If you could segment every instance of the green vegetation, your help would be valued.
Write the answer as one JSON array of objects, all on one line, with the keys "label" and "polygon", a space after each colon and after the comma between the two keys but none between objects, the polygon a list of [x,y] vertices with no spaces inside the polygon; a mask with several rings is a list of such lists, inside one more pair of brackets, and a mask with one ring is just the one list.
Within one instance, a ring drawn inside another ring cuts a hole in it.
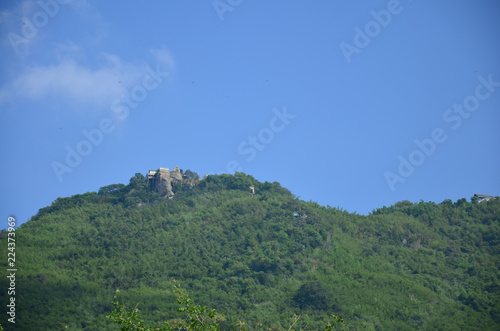
[{"label": "green vegetation", "polygon": [[[121,330],[151,330],[162,331],[185,330],[219,330],[218,323],[219,319],[215,310],[208,310],[207,307],[194,304],[188,296],[186,292],[182,290],[179,283],[174,280],[173,285],[178,304],[181,306],[177,311],[187,313],[185,319],[171,320],[163,323],[167,325],[163,327],[146,327],[143,322],[139,317],[139,311],[137,307],[128,312],[124,305],[120,304],[118,301],[114,302],[116,309],[108,317],[116,323],[121,325]],[[117,289],[117,294],[120,292]]]},{"label": "green vegetation", "polygon": [[[349,330],[410,330],[421,329],[462,330],[469,329],[498,330],[500,326],[500,256],[498,246],[500,235],[500,199],[480,202],[467,200],[413,203],[406,201],[378,209],[366,216],[298,199],[278,183],[260,182],[245,174],[209,176],[202,180],[189,170],[189,185],[181,183],[174,184],[175,199],[167,200],[151,190],[143,175],[137,173],[127,185],[117,184],[103,187],[99,191],[58,199],[16,230],[16,324],[7,323],[7,315],[0,317],[0,324],[11,330],[119,330],[120,326],[105,316],[111,316],[116,289],[120,289],[120,301],[140,309],[140,318],[144,324],[165,326],[165,322],[182,319],[186,312],[179,312],[175,292],[171,288],[172,279],[178,279],[198,304],[217,310],[217,323],[221,330],[228,330],[244,320],[248,329],[298,329],[319,330],[332,321],[332,314],[344,316]],[[7,236],[4,230],[0,235],[0,255],[7,256]],[[7,291],[1,290],[0,302],[7,303]],[[0,289],[9,288],[4,276],[0,281]],[[249,186],[255,186],[255,195],[250,195]],[[4,258],[0,268],[8,269]]]},{"label": "green vegetation", "polygon": [[[186,313],[184,319],[179,319],[164,321],[165,326],[161,327],[158,326],[150,327],[145,326],[143,321],[139,317],[139,310],[137,306],[129,312],[119,301],[113,302],[116,307],[108,317],[116,323],[120,325],[122,331],[133,330],[162,331],[187,330],[191,331],[214,330],[220,330],[219,322],[226,320],[222,317],[213,309],[209,310],[208,307],[195,304],[188,296],[186,292],[181,288],[179,283],[173,280],[173,290],[177,297],[177,301],[180,306],[178,312]],[[334,326],[341,326],[344,331],[345,324],[342,317],[332,315],[334,322],[326,324],[324,330],[329,331],[334,330]],[[245,322],[238,321],[231,330],[246,331]],[[287,330],[292,330],[299,320],[300,316],[294,315],[293,323]],[[258,323],[258,327],[264,326]],[[117,290],[117,294],[121,291]],[[304,328],[299,329],[304,331]]]}]

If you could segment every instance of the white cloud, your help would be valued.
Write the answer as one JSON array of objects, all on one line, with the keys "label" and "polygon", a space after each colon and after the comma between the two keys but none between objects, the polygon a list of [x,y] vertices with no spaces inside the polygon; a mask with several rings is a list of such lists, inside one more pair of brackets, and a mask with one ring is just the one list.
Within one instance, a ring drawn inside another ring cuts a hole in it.
[{"label": "white cloud", "polygon": [[103,44],[108,36],[108,29],[109,23],[104,20],[96,9],[86,0],[23,0],[14,3],[9,7],[0,11],[0,33],[6,37],[0,39],[0,51],[16,56],[21,59],[42,53],[44,46],[59,35],[61,29],[68,25],[81,27],[78,32],[85,32],[80,39],[84,39],[87,44],[91,44],[95,47]]},{"label": "white cloud", "polygon": [[5,38],[2,38],[0,46],[8,53],[12,52],[18,56],[24,57],[31,54],[31,47],[45,37],[46,26],[50,25],[54,18],[66,4],[72,3],[69,0],[64,6],[55,0],[49,1],[42,1],[24,0],[17,3],[9,9],[3,10],[0,14],[0,29],[5,31]]},{"label": "white cloud", "polygon": [[78,62],[75,58],[80,58],[77,54],[80,49],[77,45],[71,43],[67,45],[55,45],[58,50],[70,51],[57,57],[58,61],[55,65],[35,65],[26,69],[12,82],[0,90],[0,104],[7,100],[12,101],[19,99],[39,99],[49,96],[56,96],[76,103],[94,106],[103,109],[109,109],[110,103],[115,99],[120,97],[140,82],[147,73],[146,68],[148,64],[153,70],[158,66],[164,71],[171,72],[174,68],[173,57],[165,47],[150,50],[153,60],[150,64],[144,61],[140,64],[124,63],[119,56],[111,54],[103,54],[104,63],[99,68],[92,68]]},{"label": "white cloud", "polygon": [[158,64],[160,64],[164,69],[169,71],[173,71],[174,67],[174,59],[172,54],[171,54],[164,46],[159,49],[151,49],[150,51],[153,56]]},{"label": "white cloud", "polygon": [[[14,56],[4,68],[9,72],[2,77],[0,88],[0,105],[13,104],[23,100],[40,102],[42,106],[47,102],[52,102],[47,97],[54,97],[59,101],[68,101],[68,108],[85,108],[109,110],[112,101],[121,97],[141,82],[147,73],[146,66],[150,66],[153,70],[172,71],[174,67],[173,57],[165,47],[150,50],[150,54],[145,54],[145,59],[131,62],[123,60],[119,55],[106,53],[103,49],[106,45],[99,39],[107,33],[107,23],[95,8],[85,0],[76,0],[62,1],[57,10],[66,14],[60,18],[76,20],[88,27],[83,35],[73,35],[75,39],[62,42],[55,37],[55,30],[40,42],[39,33],[28,38],[23,32],[23,20],[32,19],[33,14],[42,10],[47,1],[23,0],[10,8],[0,12],[0,29],[20,36],[24,41],[18,45],[22,52],[16,53],[8,38],[3,38],[0,42],[0,47]],[[39,27],[38,31],[48,31],[49,27]],[[54,0],[52,10],[55,14],[55,5],[60,2]],[[32,47],[37,39],[38,47]]]},{"label": "white cloud", "polygon": [[123,86],[119,82],[122,78],[117,74],[115,68],[111,67],[105,67],[93,70],[80,65],[73,61],[65,61],[53,66],[37,66],[27,69],[13,84],[13,90],[16,95],[33,98],[40,97],[53,93],[65,96],[75,101],[82,102],[94,102],[99,104],[120,93],[123,93]]}]

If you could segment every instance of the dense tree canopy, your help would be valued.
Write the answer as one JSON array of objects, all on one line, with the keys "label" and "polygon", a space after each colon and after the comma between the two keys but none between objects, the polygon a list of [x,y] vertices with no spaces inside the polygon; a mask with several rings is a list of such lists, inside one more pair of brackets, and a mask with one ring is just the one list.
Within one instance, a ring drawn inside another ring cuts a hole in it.
[{"label": "dense tree canopy", "polygon": [[[261,324],[274,330],[290,326],[295,313],[312,330],[324,327],[333,313],[342,315],[350,328],[369,330],[399,329],[403,330],[424,329],[456,330],[471,329],[497,330],[500,326],[499,278],[500,200],[481,201],[446,200],[441,203],[404,201],[375,210],[368,216],[357,215],[341,209],[300,200],[278,183],[260,182],[250,175],[238,172],[234,175],[211,175],[202,180],[189,178],[195,185],[174,184],[175,199],[168,200],[150,189],[143,175],[137,173],[127,185],[116,184],[103,187],[98,191],[58,199],[16,230],[16,250],[18,273],[16,299],[19,318],[14,325],[7,325],[6,316],[0,316],[0,323],[14,330],[55,330],[65,328],[80,330],[119,329],[106,317],[113,310],[112,299],[119,288],[123,302],[133,306],[138,305],[145,322],[156,326],[179,317],[175,297],[170,286],[172,278],[180,280],[195,301],[218,310],[221,329],[226,330],[242,319],[252,328]],[[0,254],[7,256],[6,231],[0,233]],[[7,302],[6,291],[0,291],[0,302]],[[8,288],[6,277],[0,280],[1,288]],[[249,186],[255,187],[255,195],[250,194]],[[0,267],[6,269],[6,258]]]}]

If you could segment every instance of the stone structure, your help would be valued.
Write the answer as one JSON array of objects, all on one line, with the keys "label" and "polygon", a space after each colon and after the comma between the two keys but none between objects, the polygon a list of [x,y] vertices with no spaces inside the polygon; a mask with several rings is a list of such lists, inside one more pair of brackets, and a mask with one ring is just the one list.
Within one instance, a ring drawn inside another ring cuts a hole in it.
[{"label": "stone structure", "polygon": [[478,202],[492,200],[490,199],[495,199],[495,197],[490,195],[478,194],[474,194],[474,197],[475,195],[478,199]]},{"label": "stone structure", "polygon": [[183,177],[178,167],[175,167],[175,169],[171,171],[167,168],[160,168],[157,170],[152,170],[148,171],[146,178],[150,184],[152,189],[169,199],[173,198],[174,194],[172,190],[172,183],[179,182],[183,182]]}]

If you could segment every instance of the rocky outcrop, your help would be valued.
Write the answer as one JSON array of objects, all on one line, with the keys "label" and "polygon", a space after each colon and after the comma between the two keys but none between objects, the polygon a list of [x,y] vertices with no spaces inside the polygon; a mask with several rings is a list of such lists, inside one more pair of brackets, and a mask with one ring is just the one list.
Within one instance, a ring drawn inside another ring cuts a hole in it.
[{"label": "rocky outcrop", "polygon": [[182,182],[183,177],[178,167],[171,171],[167,168],[161,168],[156,171],[150,171],[148,174],[148,180],[153,190],[163,195],[169,199],[173,199],[174,193],[172,190],[172,184],[176,182]]},{"label": "rocky outcrop", "polygon": [[170,173],[170,177],[174,180],[182,181],[183,179],[183,177],[179,169],[177,167],[172,171]]}]

